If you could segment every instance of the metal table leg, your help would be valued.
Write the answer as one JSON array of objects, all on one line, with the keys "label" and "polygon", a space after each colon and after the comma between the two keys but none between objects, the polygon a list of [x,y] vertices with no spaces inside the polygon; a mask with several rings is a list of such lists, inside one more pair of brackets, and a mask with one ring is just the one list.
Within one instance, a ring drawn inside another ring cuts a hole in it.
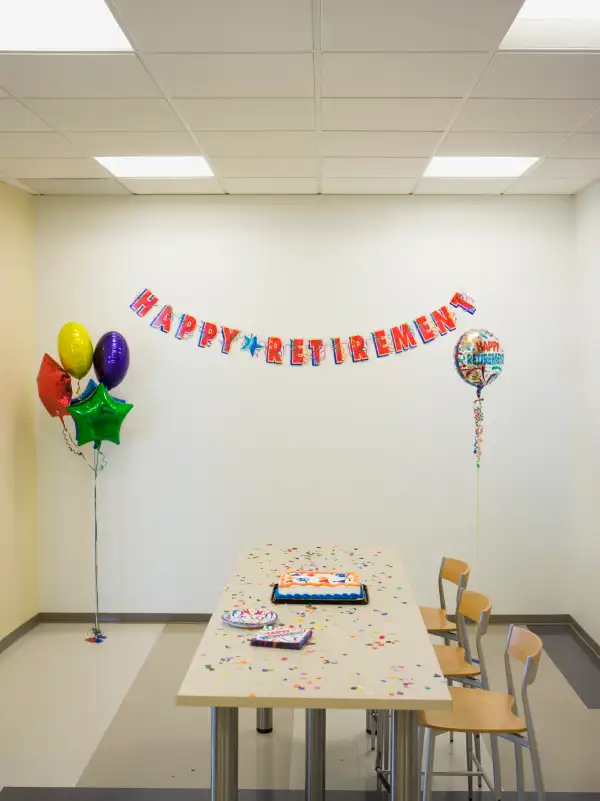
[{"label": "metal table leg", "polygon": [[306,709],[306,731],[305,786],[305,801],[325,801],[325,759],[326,737],[326,709]]},{"label": "metal table leg", "polygon": [[390,759],[391,774],[390,779],[391,788],[390,801],[418,801],[420,793],[420,776],[421,770],[418,760],[419,749],[418,745],[417,712],[409,711],[391,710],[391,736]]},{"label": "metal table leg", "polygon": [[211,711],[211,801],[237,801],[238,797],[238,708],[224,707],[213,707]]},{"label": "metal table leg", "polygon": [[273,730],[273,708],[257,708],[256,725],[257,732],[263,734],[271,733]]}]

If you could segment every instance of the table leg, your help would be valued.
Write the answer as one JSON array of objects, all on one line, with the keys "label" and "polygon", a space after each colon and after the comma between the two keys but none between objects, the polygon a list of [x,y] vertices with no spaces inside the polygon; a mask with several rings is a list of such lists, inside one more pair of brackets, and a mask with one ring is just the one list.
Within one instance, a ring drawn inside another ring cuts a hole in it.
[{"label": "table leg", "polygon": [[222,707],[213,707],[211,711],[211,801],[238,801],[238,708]]},{"label": "table leg", "polygon": [[273,730],[273,708],[257,708],[256,725],[257,732],[262,734],[271,733]]},{"label": "table leg", "polygon": [[391,787],[390,801],[418,801],[420,793],[420,777],[421,769],[418,763],[418,751],[417,711],[409,711],[391,710],[391,727],[390,762],[391,771],[390,782]]},{"label": "table leg", "polygon": [[326,739],[326,709],[306,709],[306,731],[305,736],[306,740],[305,777],[305,801],[325,801],[325,761]]}]

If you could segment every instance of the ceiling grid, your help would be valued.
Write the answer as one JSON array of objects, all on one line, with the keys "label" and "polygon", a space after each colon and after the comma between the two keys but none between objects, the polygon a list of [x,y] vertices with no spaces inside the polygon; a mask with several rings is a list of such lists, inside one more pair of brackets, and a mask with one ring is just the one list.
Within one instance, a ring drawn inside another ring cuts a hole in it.
[{"label": "ceiling grid", "polygon": [[[600,49],[500,49],[508,30],[521,48],[524,34],[512,26],[524,0],[289,0],[107,0],[108,6],[133,47],[133,52],[0,52],[0,179],[42,194],[147,194],[151,193],[254,194],[456,194],[572,194],[600,177]],[[116,179],[95,161],[94,156],[205,156],[215,178],[181,179]],[[518,179],[454,179],[422,177],[432,156],[537,156],[540,160]],[[552,25],[544,40],[555,42],[557,27]],[[577,37],[589,46],[591,33]]]}]

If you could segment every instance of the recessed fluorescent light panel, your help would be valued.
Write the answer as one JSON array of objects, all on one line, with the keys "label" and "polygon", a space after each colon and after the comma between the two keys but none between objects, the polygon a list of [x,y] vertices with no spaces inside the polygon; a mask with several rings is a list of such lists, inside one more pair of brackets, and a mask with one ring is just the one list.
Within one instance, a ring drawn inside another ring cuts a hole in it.
[{"label": "recessed fluorescent light panel", "polygon": [[463,178],[470,179],[487,178],[515,178],[520,176],[534,164],[538,161],[538,157],[464,157],[435,157],[431,159],[423,177],[428,178]]},{"label": "recessed fluorescent light panel", "polygon": [[203,156],[161,157],[95,157],[95,160],[115,176],[119,178],[192,178],[213,177],[213,172]]},{"label": "recessed fluorescent light panel", "polygon": [[78,52],[133,51],[131,45],[103,0],[0,0],[0,51],[37,52]]},{"label": "recessed fluorescent light panel", "polygon": [[516,50],[539,49],[556,50],[597,49],[600,45],[600,0],[526,0],[499,48]]}]

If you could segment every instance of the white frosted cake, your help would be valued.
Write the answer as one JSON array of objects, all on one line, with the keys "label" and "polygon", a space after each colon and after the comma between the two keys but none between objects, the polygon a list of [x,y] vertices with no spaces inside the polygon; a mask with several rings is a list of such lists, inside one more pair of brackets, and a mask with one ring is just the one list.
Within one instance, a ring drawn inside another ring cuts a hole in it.
[{"label": "white frosted cake", "polygon": [[275,594],[275,600],[289,600],[324,601],[331,600],[348,601],[364,599],[364,591],[359,578],[355,572],[301,571],[285,572],[281,576]]}]

